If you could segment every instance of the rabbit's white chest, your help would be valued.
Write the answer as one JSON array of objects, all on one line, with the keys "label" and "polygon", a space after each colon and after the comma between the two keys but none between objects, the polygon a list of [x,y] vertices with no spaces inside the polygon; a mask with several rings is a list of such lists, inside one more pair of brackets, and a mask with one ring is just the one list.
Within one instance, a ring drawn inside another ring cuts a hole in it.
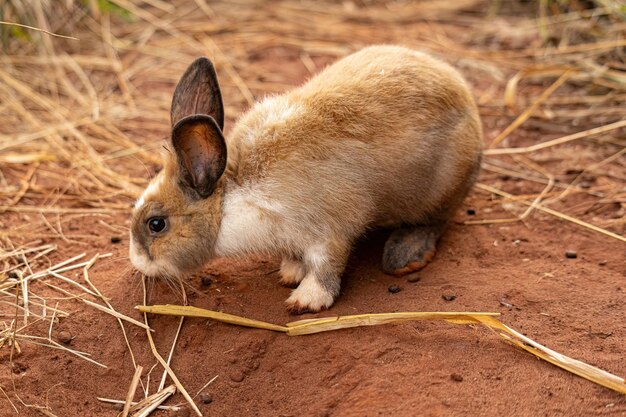
[{"label": "rabbit's white chest", "polygon": [[284,213],[284,208],[281,204],[270,199],[257,190],[243,189],[238,189],[226,194],[224,198],[222,219],[216,243],[215,249],[217,256],[226,256],[240,254],[271,251],[281,244],[279,242],[281,218]]}]

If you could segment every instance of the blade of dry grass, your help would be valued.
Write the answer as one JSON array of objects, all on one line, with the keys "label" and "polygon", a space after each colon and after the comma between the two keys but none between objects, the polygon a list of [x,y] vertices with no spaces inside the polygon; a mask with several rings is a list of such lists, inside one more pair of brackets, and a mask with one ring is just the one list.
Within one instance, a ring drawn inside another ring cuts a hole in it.
[{"label": "blade of dry grass", "polygon": [[[97,400],[105,403],[112,404],[122,405],[123,406],[125,402],[125,400],[117,400],[108,398],[100,397],[96,397]],[[173,411],[178,411],[182,408],[175,406],[168,406],[160,405],[156,408],[160,410]],[[130,406],[135,406],[140,403],[136,402],[132,402]],[[163,395],[163,393],[162,393],[158,393],[156,394]]]},{"label": "blade of dry grass", "polygon": [[51,36],[67,39],[74,40],[78,40],[80,39],[74,37],[62,35],[50,32],[46,30],[30,26],[17,23],[11,22],[0,21],[0,24],[10,26],[15,26],[29,29],[44,33]]},{"label": "blade of dry grass", "polygon": [[121,417],[127,417],[129,413],[131,406],[132,401],[135,395],[136,389],[139,383],[142,371],[143,371],[143,367],[137,366],[129,387],[124,405],[122,412]]},{"label": "blade of dry grass", "polygon": [[[184,387],[168,364],[159,353],[155,345],[150,331],[146,332],[153,355],[168,373],[168,374],[178,389],[198,416],[202,417],[202,414],[197,407],[195,403]],[[142,281],[144,304],[145,305],[147,301],[147,294],[145,282],[145,276],[143,276]],[[144,311],[144,317],[145,325],[149,328],[147,315]]]},{"label": "blade of dry grass", "polygon": [[[171,362],[174,352],[184,321],[184,316],[181,316],[176,330],[168,356],[167,361],[168,366],[171,365]],[[180,287],[184,305],[187,305],[187,295],[184,286],[183,281],[179,280]],[[164,369],[160,383],[157,390],[158,392],[164,388],[167,375],[167,371]]]},{"label": "blade of dry grass", "polygon": [[[535,205],[536,209],[556,217],[570,222],[594,231],[621,241],[626,242],[626,237],[618,235],[614,233],[578,219],[555,210],[539,205]],[[513,199],[516,197],[494,187],[485,184],[479,183],[475,187],[501,196],[506,198]],[[516,200],[516,201],[526,205],[532,205],[532,203],[522,200]]]},{"label": "blade of dry grass", "polygon": [[289,331],[286,327],[240,317],[238,316],[212,311],[190,306],[167,305],[165,306],[137,306],[136,308],[143,313],[164,314],[180,316],[207,318],[227,323],[246,327],[259,328],[276,331],[285,332]]},{"label": "blade of dry grass", "polygon": [[132,318],[122,314],[114,310],[96,303],[89,300],[83,299],[83,302],[88,305],[112,316],[117,318],[128,322],[144,329],[149,332],[155,331],[144,323],[138,321]]},{"label": "blade of dry grass", "polygon": [[[92,282],[89,275],[89,270],[100,256],[97,253],[92,259],[83,269],[83,276],[88,285],[90,286],[97,295],[108,307],[110,311],[115,312],[119,314],[113,307],[109,301],[99,290]],[[137,365],[133,351],[129,341],[127,335],[125,328],[121,320],[122,320],[121,316],[115,316],[121,329],[124,339],[132,360],[133,367],[137,370]],[[143,325],[143,323],[135,320],[137,322],[132,324],[138,324]],[[129,317],[128,316],[127,319],[134,320]]]},{"label": "blade of dry grass", "polygon": [[15,405],[11,400],[3,388],[0,385],[0,390],[3,394],[14,410],[16,414],[19,414],[19,412]]},{"label": "blade of dry grass", "polygon": [[560,354],[543,346],[505,325],[496,318],[500,313],[456,312],[409,312],[365,314],[301,320],[288,323],[284,326],[280,326],[190,306],[166,305],[157,305],[149,306],[145,305],[136,307],[141,311],[146,313],[209,318],[217,321],[244,326],[276,331],[285,333],[290,336],[299,336],[356,327],[369,326],[420,320],[441,320],[457,324],[465,324],[480,323],[493,330],[499,330],[498,334],[506,340],[540,358],[581,377],[615,391],[626,394],[626,381],[621,378],[600,369]]},{"label": "blade of dry grass", "polygon": [[505,333],[498,333],[506,340],[536,356],[583,378],[623,394],[626,394],[626,381],[622,378],[598,368],[568,357],[546,347],[525,336],[492,317],[482,317],[478,319],[488,327],[495,330],[500,330]]},{"label": "blade of dry grass", "polygon": [[[53,340],[46,338],[36,336],[28,335],[16,335],[16,339],[24,343],[32,344],[49,348],[53,349],[60,350],[70,353],[84,360],[103,368],[108,368],[107,366],[95,360],[88,357],[88,353],[68,348],[64,346]],[[48,343],[39,342],[38,340],[47,341]]]},{"label": "blade of dry grass", "polygon": [[131,408],[134,410],[131,417],[146,417],[152,413],[156,409],[168,398],[176,392],[176,387],[173,385],[171,385],[152,395],[147,397],[143,400]]},{"label": "blade of dry grass", "polygon": [[568,69],[549,87],[545,90],[537,100],[516,118],[514,122],[512,123],[493,140],[489,146],[491,148],[496,146],[527,120],[531,117],[534,111],[555,91],[568,80],[573,73],[573,71]]},{"label": "blade of dry grass", "polygon": [[529,153],[550,147],[589,137],[595,135],[626,127],[626,120],[622,120],[617,122],[583,131],[552,140],[526,147],[514,148],[484,149],[484,155],[509,155],[514,154]]}]

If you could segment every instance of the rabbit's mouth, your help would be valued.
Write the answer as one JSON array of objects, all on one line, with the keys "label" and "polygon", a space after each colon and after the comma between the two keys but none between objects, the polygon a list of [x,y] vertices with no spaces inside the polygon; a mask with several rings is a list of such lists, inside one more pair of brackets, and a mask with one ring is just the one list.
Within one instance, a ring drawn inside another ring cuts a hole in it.
[{"label": "rabbit's mouth", "polygon": [[180,272],[176,266],[162,259],[152,259],[146,254],[139,250],[131,238],[129,250],[129,257],[132,264],[135,268],[143,274],[150,277],[165,278],[169,278],[178,276]]}]

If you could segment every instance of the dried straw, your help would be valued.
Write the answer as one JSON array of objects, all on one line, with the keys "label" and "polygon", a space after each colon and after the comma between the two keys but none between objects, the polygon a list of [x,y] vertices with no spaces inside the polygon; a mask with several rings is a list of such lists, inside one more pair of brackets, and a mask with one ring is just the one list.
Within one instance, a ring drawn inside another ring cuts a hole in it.
[{"label": "dried straw", "polygon": [[50,32],[46,30],[30,26],[17,23],[11,22],[0,21],[0,25],[16,26],[19,27],[25,28],[37,31],[56,37],[73,40],[78,40],[80,39],[74,37],[62,35]]},{"label": "dried straw", "polygon": [[302,320],[288,323],[284,326],[276,325],[218,312],[190,306],[168,305],[158,305],[148,306],[144,305],[135,307],[145,313],[207,318],[226,323],[247,327],[251,327],[282,332],[290,336],[299,336],[356,327],[370,326],[411,321],[428,320],[445,321],[456,324],[465,324],[480,323],[493,330],[506,340],[538,357],[579,376],[603,386],[626,395],[626,381],[621,378],[600,369],[560,354],[543,346],[505,325],[496,318],[500,313],[454,312],[408,312],[352,315]]},{"label": "dried straw", "polygon": [[[161,365],[165,369],[175,385],[187,401],[191,407],[198,416],[202,417],[202,414],[197,407],[191,396],[190,396],[169,365],[159,353],[155,345],[150,331],[146,332],[151,349],[154,356]],[[147,294],[145,280],[145,275],[142,280],[142,284],[144,297],[144,305],[146,304],[147,298]],[[147,327],[149,328],[147,314],[144,313],[144,320]]]},{"label": "dried straw", "polygon": [[139,383],[140,379],[143,369],[141,366],[137,366],[130,385],[128,391],[124,405],[121,417],[127,417],[129,413],[131,406],[132,401],[135,395],[136,389]]}]

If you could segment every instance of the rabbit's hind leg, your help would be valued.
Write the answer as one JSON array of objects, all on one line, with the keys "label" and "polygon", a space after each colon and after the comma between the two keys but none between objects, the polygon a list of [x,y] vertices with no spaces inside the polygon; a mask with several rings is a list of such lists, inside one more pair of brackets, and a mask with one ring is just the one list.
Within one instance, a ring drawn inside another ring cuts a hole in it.
[{"label": "rabbit's hind leg", "polygon": [[397,229],[393,231],[387,240],[384,247],[382,263],[384,273],[402,276],[417,271],[423,268],[432,260],[435,255],[437,243],[445,228],[446,222],[438,221],[427,225],[408,225]]}]

